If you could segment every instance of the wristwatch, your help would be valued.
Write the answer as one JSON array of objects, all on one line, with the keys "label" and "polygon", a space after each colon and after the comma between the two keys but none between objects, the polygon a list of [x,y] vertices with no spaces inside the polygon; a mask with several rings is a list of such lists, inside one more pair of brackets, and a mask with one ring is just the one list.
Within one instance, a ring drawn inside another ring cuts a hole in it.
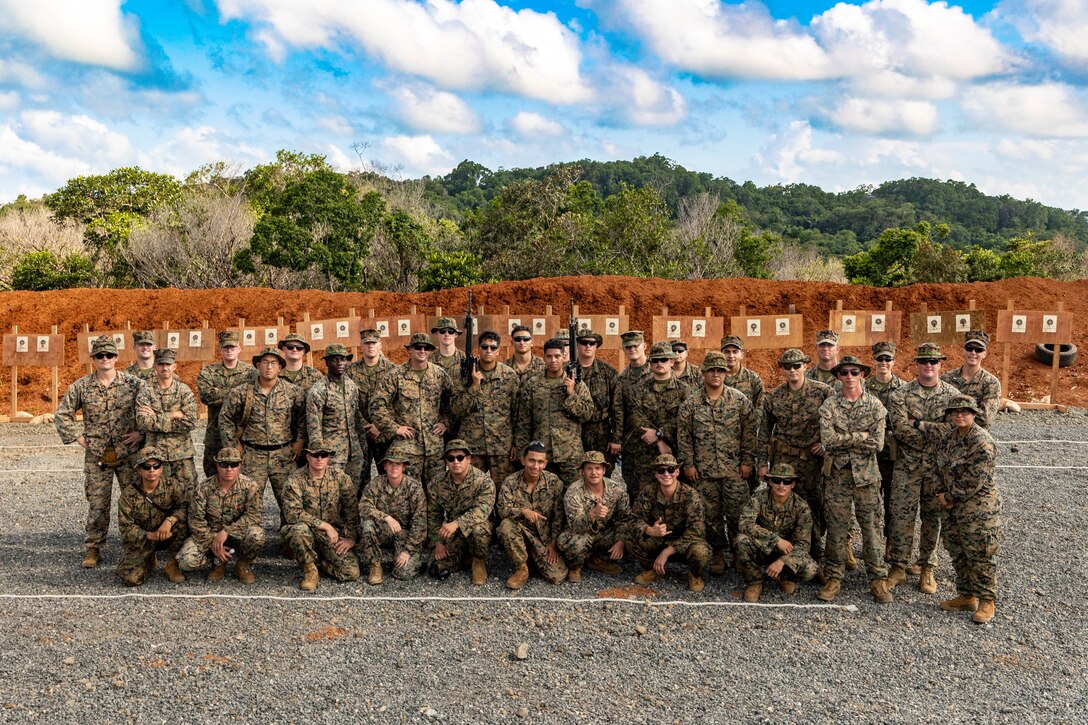
[{"label": "wristwatch", "polygon": [[658,439],[662,439],[663,437],[663,432],[659,429],[655,430],[655,434]]}]

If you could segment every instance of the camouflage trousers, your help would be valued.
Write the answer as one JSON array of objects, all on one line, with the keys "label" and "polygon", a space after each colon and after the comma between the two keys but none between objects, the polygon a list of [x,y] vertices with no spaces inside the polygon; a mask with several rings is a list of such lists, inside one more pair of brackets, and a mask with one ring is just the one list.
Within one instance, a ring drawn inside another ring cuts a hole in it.
[{"label": "camouflage trousers", "polygon": [[[627,546],[633,559],[645,569],[652,569],[655,558],[671,543],[658,537],[649,537],[639,533],[633,540],[627,542]],[[705,541],[699,540],[688,547],[686,554],[676,553],[669,560],[686,562],[690,574],[701,578],[705,576],[712,554],[710,547]]]},{"label": "camouflage trousers", "polygon": [[[363,562],[369,565],[375,563],[381,563],[383,559],[383,547],[392,548],[395,538],[386,522],[378,522],[368,518],[362,522],[360,532],[360,539],[358,547]],[[399,580],[412,580],[418,575],[422,565],[422,558],[419,552],[410,554],[407,562],[404,567],[393,566],[392,575]]]},{"label": "camouflage trousers", "polygon": [[706,523],[706,539],[713,551],[723,551],[729,547],[729,543],[734,538],[728,535],[723,510],[723,485],[727,483],[725,479],[700,476],[698,480],[690,484],[696,489],[703,498]]},{"label": "camouflage trousers", "polygon": [[855,484],[853,472],[850,468],[834,468],[824,479],[824,514],[827,525],[827,543],[824,554],[823,565],[825,575],[830,579],[842,579],[845,572],[845,553],[855,516],[861,529],[863,557],[870,581],[887,578],[888,569],[883,557],[883,540],[880,534],[880,495],[878,486],[874,484],[859,486]]},{"label": "camouflage trousers", "polygon": [[611,437],[611,421],[594,421],[583,424],[582,429],[583,451],[598,451],[605,455],[606,467],[605,475],[610,476],[615,467],[616,457],[608,453],[608,447]]},{"label": "camouflage trousers", "polygon": [[97,456],[85,450],[84,472],[85,478],[84,492],[88,505],[88,512],[85,524],[85,546],[97,548],[103,546],[109,530],[113,482],[115,474],[120,488],[133,485],[137,477],[137,473],[126,458],[117,469],[99,469]]},{"label": "camouflage trousers", "polygon": [[497,536],[512,562],[516,565],[527,564],[531,556],[532,563],[544,579],[553,584],[559,584],[565,579],[568,569],[562,557],[554,563],[548,561],[547,545],[542,541],[536,531],[523,523],[512,519],[508,518],[502,520],[496,531]]},{"label": "camouflage trousers", "polygon": [[152,541],[145,538],[135,544],[123,543],[121,559],[116,569],[116,575],[128,586],[139,586],[146,581],[154,570],[153,560],[158,552],[164,552],[165,556],[160,560],[167,560],[175,556],[189,535],[188,525],[182,520],[172,527],[173,536],[167,541]]},{"label": "camouflage trousers", "polygon": [[957,592],[962,595],[974,596],[982,600],[997,600],[997,583],[995,559],[998,551],[1001,534],[1001,503],[995,494],[987,497],[976,497],[964,502],[954,504],[951,510],[944,511],[942,537],[955,569]]},{"label": "camouflage trousers", "polygon": [[297,469],[292,448],[288,446],[274,451],[262,451],[247,447],[243,451],[242,473],[254,480],[263,494],[266,481],[270,484],[280,512],[280,526],[283,527],[286,523],[283,512],[282,495],[287,477]]},{"label": "camouflage trousers", "polygon": [[367,461],[362,467],[359,480],[359,492],[361,497],[362,492],[370,481],[372,476],[372,471],[371,462],[377,466],[378,476],[384,472],[381,463],[390,445],[390,441],[374,440],[368,438],[366,443],[368,450],[368,456]]},{"label": "camouflage trousers", "polygon": [[885,540],[890,542],[891,536],[891,487],[894,470],[894,461],[886,457],[886,450],[878,456],[878,466],[881,478],[881,491],[883,503],[883,529]]},{"label": "camouflage trousers", "polygon": [[204,445],[202,457],[202,466],[205,476],[211,477],[217,473],[217,465],[214,458],[222,448],[223,444],[217,421],[221,406],[208,406],[208,420],[203,441]]},{"label": "camouflage trousers", "polygon": [[425,491],[428,489],[429,482],[439,480],[445,471],[445,464],[440,454],[424,456],[423,454],[404,452],[404,456],[408,459],[407,468],[408,474],[419,479]]},{"label": "camouflage trousers", "polygon": [[[767,550],[762,550],[747,535],[741,534],[734,539],[734,547],[737,557],[737,569],[747,583],[757,583],[762,581],[766,567],[785,555],[774,545]],[[806,553],[799,562],[785,563],[780,577],[799,582],[807,582],[815,576],[818,568],[817,563]]]},{"label": "camouflage trousers", "polygon": [[439,572],[457,572],[473,559],[480,559],[486,561],[491,543],[492,533],[492,525],[488,522],[467,532],[459,528],[449,540],[442,541],[449,555],[443,560],[434,560],[434,565]]},{"label": "camouflage trousers", "polygon": [[[567,461],[565,462],[552,460],[547,465],[546,470],[553,473],[558,476],[563,483],[564,491],[575,481],[580,477],[580,463],[575,461]],[[501,481],[495,480],[496,486],[501,485]]]},{"label": "camouflage trousers", "polygon": [[306,524],[298,523],[291,525],[286,525],[281,528],[281,535],[292,554],[292,558],[301,566],[308,564],[316,564],[329,576],[341,581],[354,581],[360,577],[360,566],[358,558],[353,549],[341,554],[337,553],[324,531],[314,531]]},{"label": "camouflage trousers", "polygon": [[[259,555],[264,545],[266,537],[263,529],[259,526],[250,526],[241,539],[232,536],[228,536],[225,543],[226,548],[235,550],[234,560],[252,563]],[[182,546],[177,556],[180,569],[187,571],[197,571],[211,566],[215,560],[210,547],[203,546],[191,536]]]},{"label": "camouflage trousers", "polygon": [[489,474],[497,488],[501,485],[505,478],[512,474],[513,470],[508,454],[506,455],[474,455],[472,459],[474,467]]},{"label": "camouflage trousers", "polygon": [[195,492],[197,481],[195,463],[193,457],[175,461],[164,461],[162,480],[171,480],[180,483],[187,494],[189,500],[191,501]]},{"label": "camouflage trousers", "polygon": [[608,557],[610,550],[619,537],[614,526],[607,526],[595,533],[576,534],[568,530],[561,532],[557,540],[558,546],[570,569],[581,569],[589,556],[596,554]]},{"label": "camouflage trousers", "polygon": [[329,467],[341,470],[351,479],[355,486],[357,497],[361,496],[362,489],[361,485],[362,473],[364,467],[369,468],[369,462],[365,458],[363,451],[357,450],[352,450],[349,457],[345,460],[341,459],[339,455],[332,456],[329,460]]},{"label": "camouflage trousers", "polygon": [[810,553],[814,560],[818,562],[823,558],[826,525],[824,515],[824,484],[821,470],[823,459],[818,457],[810,456],[804,459],[785,451],[776,450],[771,465],[785,463],[793,466],[798,478],[796,493],[802,497],[809,506],[813,520]]},{"label": "camouflage trousers", "polygon": [[642,488],[647,485],[656,485],[656,480],[652,470],[652,462],[658,455],[656,446],[649,446],[633,436],[634,440],[625,445],[622,452],[622,475],[626,484],[630,501],[634,502]]},{"label": "camouflage trousers", "polygon": [[[908,471],[908,462],[901,458],[896,462],[891,488],[890,565],[905,568],[910,564],[910,557],[913,544],[916,522],[921,519],[918,563],[923,566],[935,567],[937,563],[936,549],[940,533],[941,510],[936,501],[932,482]],[[909,468],[917,470],[913,465]]]}]

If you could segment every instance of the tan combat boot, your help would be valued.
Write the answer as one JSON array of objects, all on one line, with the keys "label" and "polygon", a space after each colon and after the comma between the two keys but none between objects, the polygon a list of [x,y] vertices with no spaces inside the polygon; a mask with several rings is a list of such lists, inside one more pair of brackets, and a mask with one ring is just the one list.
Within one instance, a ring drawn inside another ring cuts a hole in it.
[{"label": "tan combat boot", "polygon": [[688,590],[695,593],[701,593],[704,589],[704,582],[703,578],[690,573],[688,574]]},{"label": "tan combat boot", "polygon": [[839,593],[841,588],[841,579],[829,579],[825,585],[821,588],[817,594],[818,599],[822,601],[829,602],[833,601]]},{"label": "tan combat boot", "polygon": [[947,600],[942,601],[940,604],[941,609],[947,611],[960,611],[975,612],[979,606],[979,601],[975,596],[965,595],[958,595],[957,597]]},{"label": "tan combat boot", "polygon": [[314,563],[307,563],[302,566],[303,577],[299,587],[302,591],[314,592],[318,586],[319,576],[318,569]]},{"label": "tan combat boot", "polygon": [[249,585],[255,583],[255,576],[252,567],[252,562],[247,560],[239,560],[235,567],[235,574],[239,581],[244,585]]},{"label": "tan combat boot", "polygon": [[529,576],[529,571],[526,563],[522,563],[517,566],[514,572],[506,581],[506,586],[513,590],[520,590],[527,583]]},{"label": "tan combat boot", "polygon": [[726,563],[724,553],[720,548],[713,551],[711,563],[709,567],[709,572],[714,575],[723,575],[726,570]]},{"label": "tan combat boot", "polygon": [[86,569],[90,568],[94,568],[100,563],[100,551],[98,547],[88,547],[87,549],[81,566]]},{"label": "tan combat boot", "polygon": [[485,559],[473,558],[471,565],[471,581],[474,586],[481,586],[485,584],[487,579],[487,571]]},{"label": "tan combat boot", "polygon": [[172,557],[166,561],[164,568],[164,572],[170,582],[176,584],[186,582],[186,577],[180,570],[176,557]]},{"label": "tan combat boot", "polygon": [[383,581],[383,573],[381,561],[371,562],[367,581],[369,585],[380,585]]},{"label": "tan combat boot", "polygon": [[973,616],[973,622],[981,624],[989,623],[992,619],[995,613],[995,600],[984,599],[979,601],[977,610]]},{"label": "tan combat boot", "polygon": [[743,594],[743,600],[747,603],[755,603],[759,601],[762,591],[762,582],[754,582],[747,586]]},{"label": "tan combat boot", "polygon": [[847,571],[855,571],[858,567],[858,562],[854,554],[850,541],[848,541],[846,547],[845,552],[844,565]]},{"label": "tan combat boot", "polygon": [[568,570],[566,578],[567,582],[572,583],[579,583],[582,581],[581,568],[572,568]]},{"label": "tan combat boot", "polygon": [[208,582],[216,582],[222,580],[224,577],[226,572],[226,568],[225,564],[216,564],[209,572],[207,578]]},{"label": "tan combat boot", "polygon": [[887,584],[889,591],[905,581],[906,575],[905,568],[894,566],[889,569],[887,580]]},{"label": "tan combat boot", "polygon": [[778,582],[778,584],[780,591],[788,595],[792,595],[794,593],[796,586],[795,582],[780,575]]},{"label": "tan combat boot", "polygon": [[651,568],[644,571],[635,577],[634,582],[640,585],[649,585],[661,579],[664,575],[657,572]]},{"label": "tan combat boot", "polygon": [[906,569],[906,573],[912,576],[916,576],[920,575],[922,568],[920,564],[917,563],[909,565]]},{"label": "tan combat boot", "polygon": [[586,560],[585,568],[598,571],[611,575],[618,575],[623,571],[621,566],[599,555],[593,555]]},{"label": "tan combat boot", "polygon": [[888,587],[888,583],[887,579],[876,579],[871,582],[870,587],[870,592],[875,602],[880,603],[890,603],[894,600],[892,594]]},{"label": "tan combat boot", "polygon": [[934,567],[925,566],[921,568],[919,582],[919,589],[922,593],[929,594],[935,594],[937,587],[935,579]]}]

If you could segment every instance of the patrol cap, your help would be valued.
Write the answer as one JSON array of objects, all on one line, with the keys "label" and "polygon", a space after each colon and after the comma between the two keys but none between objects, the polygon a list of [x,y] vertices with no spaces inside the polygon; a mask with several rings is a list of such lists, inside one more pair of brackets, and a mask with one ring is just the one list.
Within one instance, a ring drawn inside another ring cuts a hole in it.
[{"label": "patrol cap", "polygon": [[327,453],[334,456],[337,453],[327,446],[319,445],[309,445],[304,448],[304,452],[310,454]]},{"label": "patrol cap", "polygon": [[811,357],[798,348],[790,348],[783,352],[777,361],[777,365],[781,367],[782,365],[801,363],[807,364],[811,362]]},{"label": "patrol cap", "polygon": [[239,346],[240,342],[240,337],[238,331],[228,330],[218,332],[217,337],[217,342],[220,347],[235,346]]},{"label": "patrol cap", "polygon": [[744,349],[742,338],[732,335],[722,337],[720,344],[720,350],[724,351],[726,347],[732,346],[740,350]]},{"label": "patrol cap", "polygon": [[973,343],[983,348],[984,350],[988,348],[988,344],[990,340],[990,336],[983,330],[971,330],[966,333],[964,341],[964,346]]},{"label": "patrol cap", "polygon": [[472,451],[466,441],[458,438],[450,440],[446,445],[443,451],[444,455],[450,452],[459,450],[471,456],[472,455]]},{"label": "patrol cap", "polygon": [[433,351],[436,347],[431,340],[431,338],[425,333],[419,332],[412,335],[408,343],[403,346],[407,349],[409,349],[415,345],[424,345]]},{"label": "patrol cap", "polygon": [[354,357],[343,344],[335,343],[330,345],[326,348],[322,357],[327,360],[328,358],[336,356],[344,357],[346,360],[351,361]]},{"label": "patrol cap", "polygon": [[599,346],[603,344],[603,336],[593,330],[588,326],[582,326],[577,332],[577,340],[588,339],[593,339],[596,343]]},{"label": "patrol cap", "polygon": [[457,320],[452,317],[441,317],[435,324],[435,326],[431,328],[431,333],[434,334],[443,329],[452,329],[456,334],[460,334],[463,332],[458,327]]},{"label": "patrol cap", "polygon": [[404,453],[398,450],[395,450],[391,447],[383,457],[380,462],[381,463],[389,462],[407,464],[409,460],[408,456]]},{"label": "patrol cap", "polygon": [[287,344],[292,343],[300,344],[304,347],[306,352],[310,352],[311,346],[303,336],[297,333],[290,333],[283,338],[284,339],[278,341],[277,347],[282,350]]},{"label": "patrol cap", "polygon": [[154,332],[149,330],[143,330],[139,331],[132,332],[132,339],[134,344],[154,344],[155,341],[154,336]]},{"label": "patrol cap", "polygon": [[587,464],[596,464],[604,466],[607,466],[606,458],[602,452],[593,450],[585,452],[585,453],[579,467],[583,467]]},{"label": "patrol cap", "polygon": [[662,466],[667,466],[678,467],[679,465],[674,456],[670,454],[661,454],[653,459],[652,464],[653,467]]},{"label": "patrol cap", "polygon": [[833,375],[837,376],[840,370],[846,366],[853,366],[861,369],[863,378],[867,376],[871,373],[871,367],[861,362],[858,357],[851,355],[847,355],[842,358],[830,371]]},{"label": "patrol cap", "polygon": [[262,358],[269,356],[272,356],[276,358],[282,367],[286,367],[286,360],[276,347],[268,346],[252,358],[252,364],[256,367]]},{"label": "patrol cap", "polygon": [[111,336],[107,335],[103,335],[94,339],[91,349],[91,355],[106,353],[117,355],[118,351],[115,342]]},{"label": "patrol cap", "polygon": [[164,348],[154,350],[154,364],[170,364],[176,362],[176,351],[172,349]]},{"label": "patrol cap", "polygon": [[639,330],[630,330],[621,334],[622,347],[627,347],[636,346],[644,342],[644,333]]},{"label": "patrol cap", "polygon": [[685,340],[681,339],[675,339],[671,341],[671,346],[674,352],[684,351],[688,351],[688,344]]},{"label": "patrol cap", "polygon": [[214,457],[214,461],[217,463],[239,463],[242,461],[242,457],[236,447],[223,447]]},{"label": "patrol cap", "polygon": [[896,352],[896,344],[892,341],[879,341],[871,346],[871,352],[874,357],[883,354],[895,356]]},{"label": "patrol cap", "polygon": [[792,465],[784,463],[776,463],[770,471],[764,478],[779,480],[790,480],[797,481],[798,477]]},{"label": "patrol cap", "polygon": [[707,352],[700,367],[704,372],[711,369],[727,370],[728,368],[725,357],[721,352],[712,350]]},{"label": "patrol cap", "polygon": [[164,459],[158,449],[153,446],[146,446],[138,451],[133,458],[133,466],[136,467],[150,460],[156,460],[162,462]]},{"label": "patrol cap", "polygon": [[673,351],[671,344],[667,341],[659,341],[652,345],[648,358],[650,360],[675,360],[677,356]]},{"label": "patrol cap", "polygon": [[949,400],[944,409],[946,414],[954,410],[965,409],[970,410],[977,415],[982,415],[982,411],[979,408],[975,399],[968,395],[958,395]]},{"label": "patrol cap", "polygon": [[914,361],[921,359],[935,359],[944,360],[948,357],[942,354],[941,348],[937,343],[927,342],[917,346]]},{"label": "patrol cap", "polygon": [[816,338],[816,345],[828,343],[833,344],[838,344],[839,340],[838,334],[832,330],[828,329],[817,331]]},{"label": "patrol cap", "polygon": [[371,328],[360,330],[360,342],[365,343],[380,342],[381,338],[378,330]]}]

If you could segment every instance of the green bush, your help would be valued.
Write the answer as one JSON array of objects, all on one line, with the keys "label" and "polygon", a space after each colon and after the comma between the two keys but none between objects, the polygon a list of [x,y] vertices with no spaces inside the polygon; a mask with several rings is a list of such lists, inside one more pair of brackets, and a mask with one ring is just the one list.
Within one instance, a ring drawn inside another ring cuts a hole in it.
[{"label": "green bush", "polygon": [[74,253],[61,258],[48,251],[25,253],[12,269],[11,289],[36,291],[55,290],[89,286],[93,278],[93,265],[87,257]]},{"label": "green bush", "polygon": [[420,291],[425,292],[469,286],[486,282],[482,272],[482,261],[478,256],[466,251],[435,251],[427,255],[427,266],[424,270],[420,284]]}]

